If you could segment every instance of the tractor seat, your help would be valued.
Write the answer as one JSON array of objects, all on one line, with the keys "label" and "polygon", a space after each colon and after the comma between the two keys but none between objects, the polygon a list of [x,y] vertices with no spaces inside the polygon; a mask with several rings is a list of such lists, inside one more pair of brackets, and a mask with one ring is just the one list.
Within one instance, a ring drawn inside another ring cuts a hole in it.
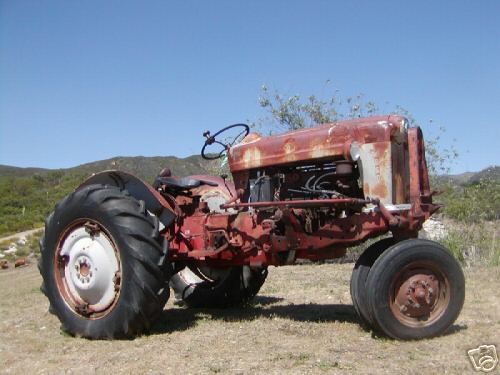
[{"label": "tractor seat", "polygon": [[199,186],[204,184],[211,186],[218,186],[218,184],[214,182],[198,179],[187,177],[178,177],[180,178],[172,177],[157,177],[155,180],[155,186],[165,185],[169,188],[175,190],[188,190]]}]

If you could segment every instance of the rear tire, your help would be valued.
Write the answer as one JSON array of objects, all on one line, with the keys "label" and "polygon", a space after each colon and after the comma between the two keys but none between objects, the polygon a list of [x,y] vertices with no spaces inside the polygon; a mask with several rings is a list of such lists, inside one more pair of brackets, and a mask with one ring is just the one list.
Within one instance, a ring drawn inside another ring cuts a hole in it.
[{"label": "rear tire", "polygon": [[364,250],[363,252],[356,262],[351,277],[350,289],[353,305],[363,325],[367,328],[371,328],[373,324],[368,303],[366,284],[367,279],[372,266],[379,256],[389,247],[394,244],[394,238],[384,238],[374,243]]},{"label": "rear tire", "polygon": [[170,286],[174,291],[177,302],[192,308],[222,308],[243,305],[247,303],[257,294],[264,282],[267,276],[267,268],[259,268],[247,266],[238,266],[219,269],[208,267],[199,268],[186,266],[185,268],[173,275],[170,281]]},{"label": "rear tire", "polygon": [[427,338],[439,335],[451,326],[457,318],[464,303],[465,291],[464,275],[460,266],[453,256],[441,245],[433,241],[418,239],[410,239],[396,244],[385,251],[375,262],[368,276],[366,284],[368,292],[368,302],[374,324],[381,332],[393,338],[407,340]]},{"label": "rear tire", "polygon": [[45,235],[40,241],[41,257],[39,261],[39,269],[43,279],[41,290],[48,297],[50,304],[49,310],[59,317],[63,330],[73,335],[94,339],[131,337],[147,331],[155,319],[161,312],[169,296],[169,290],[164,271],[166,264],[166,249],[160,236],[158,219],[147,212],[143,203],[129,196],[127,192],[114,187],[99,185],[90,185],[70,194],[57,204],[55,210],[46,220]]}]

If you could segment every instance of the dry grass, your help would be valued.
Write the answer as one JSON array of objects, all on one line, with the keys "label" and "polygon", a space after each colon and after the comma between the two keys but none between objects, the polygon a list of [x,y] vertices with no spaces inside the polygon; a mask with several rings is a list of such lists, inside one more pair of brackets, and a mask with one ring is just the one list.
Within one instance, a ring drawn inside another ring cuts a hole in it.
[{"label": "dry grass", "polygon": [[476,266],[500,266],[500,220],[492,221],[483,221],[479,223],[462,223],[447,219],[444,224],[447,229],[447,234],[440,242],[451,251],[451,252],[465,267]]},{"label": "dry grass", "polygon": [[47,312],[48,302],[39,291],[40,277],[35,266],[0,272],[0,372],[8,374],[92,374],[97,373],[170,374],[264,374],[389,373],[440,373],[474,373],[465,351],[480,344],[493,343],[500,349],[500,298],[499,293],[500,267],[472,268],[466,271],[467,291],[464,309],[456,324],[443,337],[415,342],[400,342],[374,336],[360,327],[352,305],[349,293],[349,282],[352,264],[325,264],[272,268],[267,281],[254,305],[245,309],[213,310],[190,310],[174,307],[170,301],[151,334],[128,341],[92,341],[70,337],[60,332],[58,320]]}]

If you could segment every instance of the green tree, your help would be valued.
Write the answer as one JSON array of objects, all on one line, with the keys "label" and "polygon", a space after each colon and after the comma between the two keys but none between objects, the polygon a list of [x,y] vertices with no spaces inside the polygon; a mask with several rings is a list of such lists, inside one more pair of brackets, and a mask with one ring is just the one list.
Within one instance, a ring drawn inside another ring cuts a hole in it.
[{"label": "green tree", "polygon": [[[364,117],[378,114],[382,114],[378,105],[373,101],[367,100],[363,93],[352,96],[343,97],[339,90],[330,89],[331,81],[326,81],[325,88],[329,88],[331,93],[324,98],[314,95],[303,96],[298,94],[290,95],[284,95],[275,90],[271,90],[266,86],[262,86],[261,93],[258,100],[260,107],[264,109],[267,115],[255,122],[254,126],[261,129],[265,132],[270,133],[295,130],[309,127],[324,123],[334,123],[341,120]],[[433,132],[426,132],[426,153],[430,175],[448,173],[451,165],[459,155],[454,147],[445,148],[441,144],[441,140],[446,130],[443,126],[436,127],[431,120],[426,124],[419,123],[410,112],[401,106],[397,105],[389,110],[383,110],[384,114],[398,114],[403,115],[409,120],[410,126],[420,126],[427,130],[433,130]]]}]

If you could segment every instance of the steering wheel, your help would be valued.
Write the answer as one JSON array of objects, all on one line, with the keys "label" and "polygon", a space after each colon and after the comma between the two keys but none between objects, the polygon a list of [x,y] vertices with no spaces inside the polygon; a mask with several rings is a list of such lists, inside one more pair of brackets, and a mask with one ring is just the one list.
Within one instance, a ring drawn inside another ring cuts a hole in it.
[{"label": "steering wheel", "polygon": [[[239,123],[228,126],[220,130],[213,135],[211,135],[209,131],[204,132],[203,135],[206,139],[201,151],[201,155],[204,159],[209,160],[213,160],[221,158],[225,152],[239,140],[247,136],[250,130],[248,125]],[[244,129],[239,133],[227,144],[220,141],[216,140],[216,137],[232,128],[237,128],[238,126]],[[217,154],[216,152],[215,156],[210,156],[205,153],[205,150],[207,146],[214,144],[214,143],[218,144],[222,146],[222,150]]]}]

